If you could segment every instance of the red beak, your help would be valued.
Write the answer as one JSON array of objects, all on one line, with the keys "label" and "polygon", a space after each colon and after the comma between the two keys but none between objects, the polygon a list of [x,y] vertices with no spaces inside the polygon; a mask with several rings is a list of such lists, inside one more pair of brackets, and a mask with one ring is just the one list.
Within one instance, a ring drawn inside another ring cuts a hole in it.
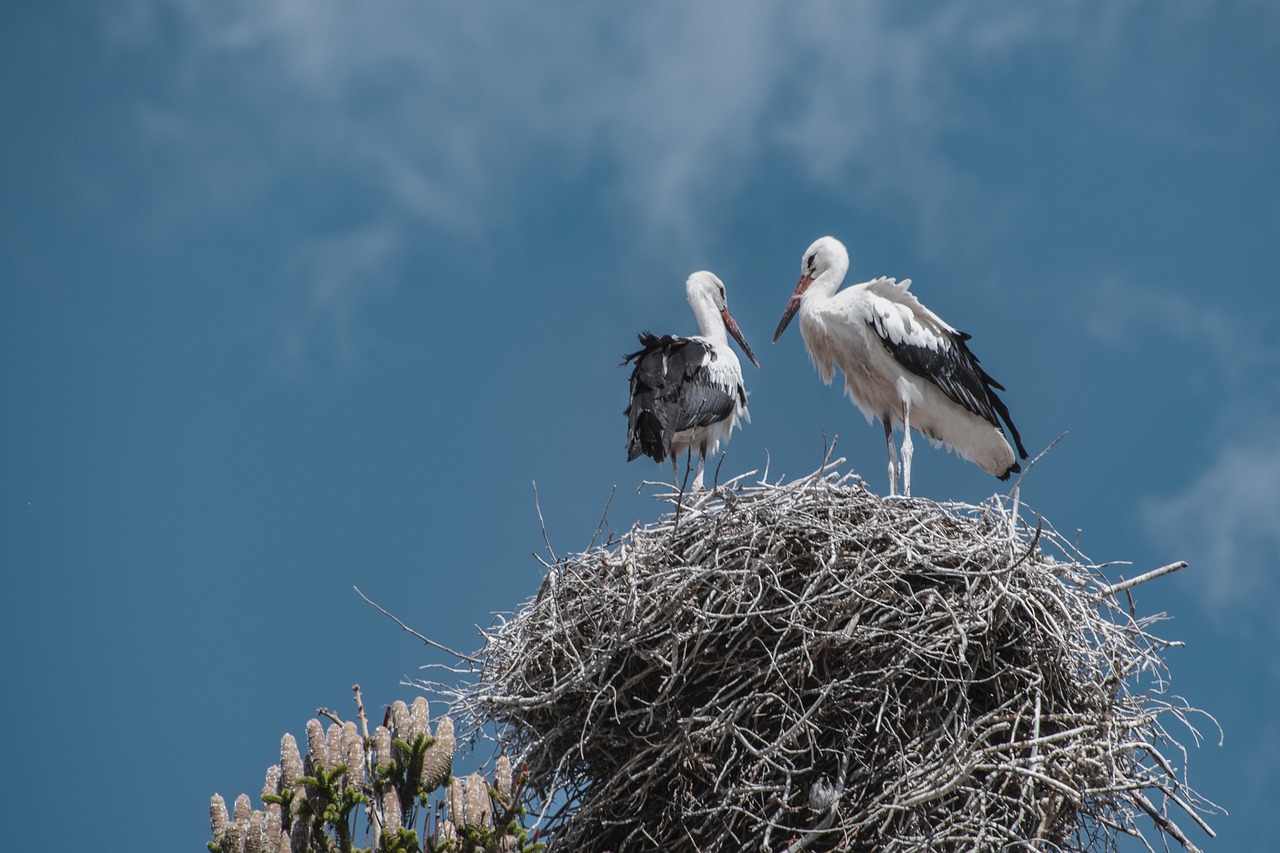
[{"label": "red beak", "polygon": [[806,273],[800,279],[793,293],[788,302],[772,340],[776,342],[782,334],[800,307],[803,295],[814,279]]},{"label": "red beak", "polygon": [[736,323],[726,307],[721,312],[722,319],[728,332],[730,333],[753,364],[758,368],[759,365],[750,348]]}]

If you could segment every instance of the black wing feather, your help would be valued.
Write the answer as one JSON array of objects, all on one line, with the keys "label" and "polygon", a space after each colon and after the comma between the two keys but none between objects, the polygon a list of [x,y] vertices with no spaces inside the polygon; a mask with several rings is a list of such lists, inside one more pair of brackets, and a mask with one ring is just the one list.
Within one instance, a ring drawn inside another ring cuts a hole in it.
[{"label": "black wing feather", "polygon": [[937,350],[893,340],[879,328],[872,324],[888,352],[907,370],[935,384],[949,399],[999,428],[1001,418],[1011,435],[1021,458],[1027,458],[1019,433],[1010,416],[1008,408],[996,393],[1006,389],[984,370],[966,343],[972,338],[969,334],[957,331],[946,335],[946,344]]},{"label": "black wing feather", "polygon": [[734,410],[734,397],[730,392],[713,384],[704,363],[714,352],[702,341],[671,335],[657,336],[646,331],[638,336],[643,349],[625,356],[623,364],[634,363],[630,384],[630,401],[624,413],[628,419],[628,461],[644,454],[661,463],[669,454],[674,433],[715,423],[729,416]]}]

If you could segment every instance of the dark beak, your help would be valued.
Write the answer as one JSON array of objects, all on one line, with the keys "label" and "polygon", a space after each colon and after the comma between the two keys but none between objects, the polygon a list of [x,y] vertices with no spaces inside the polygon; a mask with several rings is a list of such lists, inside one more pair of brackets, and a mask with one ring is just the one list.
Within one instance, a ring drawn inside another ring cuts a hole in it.
[{"label": "dark beak", "polygon": [[802,276],[788,302],[773,338],[775,343],[782,334],[800,307],[803,295],[812,282],[812,277],[806,274]]},{"label": "dark beak", "polygon": [[729,312],[727,308],[721,310],[721,315],[726,328],[752,363],[759,369],[759,365],[750,348],[736,323]]}]

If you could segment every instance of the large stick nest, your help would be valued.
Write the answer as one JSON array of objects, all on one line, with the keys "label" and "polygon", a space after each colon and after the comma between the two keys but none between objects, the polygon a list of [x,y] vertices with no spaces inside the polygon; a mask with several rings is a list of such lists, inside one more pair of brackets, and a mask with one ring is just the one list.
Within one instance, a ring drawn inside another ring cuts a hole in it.
[{"label": "large stick nest", "polygon": [[481,678],[469,698],[477,715],[496,721],[556,810],[549,818],[554,850],[591,851],[972,850],[976,849],[1113,850],[1122,834],[1194,847],[1172,818],[1179,813],[1210,832],[1201,815],[1213,809],[1180,778],[1183,750],[1162,724],[1171,718],[1187,724],[1188,706],[1168,694],[1162,642],[1117,599],[1128,599],[1049,528],[1029,527],[998,499],[980,507],[876,497],[851,476],[819,472],[795,483],[724,489],[678,502],[676,511],[607,545],[555,560],[537,597],[486,634]]}]

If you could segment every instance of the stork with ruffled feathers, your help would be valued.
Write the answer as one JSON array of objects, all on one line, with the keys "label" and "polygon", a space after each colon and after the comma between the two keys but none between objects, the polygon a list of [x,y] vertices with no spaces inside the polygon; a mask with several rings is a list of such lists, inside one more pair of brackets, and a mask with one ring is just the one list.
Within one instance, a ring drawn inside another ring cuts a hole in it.
[{"label": "stork with ruffled feathers", "polygon": [[[869,421],[874,417],[883,425],[887,445],[890,494],[895,494],[900,473],[904,495],[911,495],[912,428],[938,446],[943,445],[1002,480],[1022,470],[1000,424],[1006,425],[1022,460],[1028,457],[1005,404],[995,392],[1006,390],[985,371],[967,345],[971,335],[958,331],[927,308],[909,291],[910,281],[882,277],[839,290],[849,267],[848,251],[840,241],[828,236],[816,240],[804,253],[800,277],[772,339],[776,342],[797,312],[806,350],[825,383],[830,384],[837,366],[845,377],[845,391]],[[893,441],[893,428],[902,429],[901,464],[899,469]]]},{"label": "stork with ruffled feathers", "polygon": [[633,363],[629,402],[624,413],[628,420],[628,462],[644,454],[660,463],[670,456],[675,484],[679,485],[678,458],[687,452],[697,451],[698,462],[692,490],[702,491],[706,455],[716,453],[721,443],[726,442],[740,419],[749,421],[747,398],[740,364],[727,339],[731,334],[754,365],[759,366],[739,328],[728,310],[724,284],[710,271],[694,272],[686,281],[686,294],[702,334],[698,336],[654,335],[646,331],[638,336],[643,348],[624,357],[623,365]]}]

